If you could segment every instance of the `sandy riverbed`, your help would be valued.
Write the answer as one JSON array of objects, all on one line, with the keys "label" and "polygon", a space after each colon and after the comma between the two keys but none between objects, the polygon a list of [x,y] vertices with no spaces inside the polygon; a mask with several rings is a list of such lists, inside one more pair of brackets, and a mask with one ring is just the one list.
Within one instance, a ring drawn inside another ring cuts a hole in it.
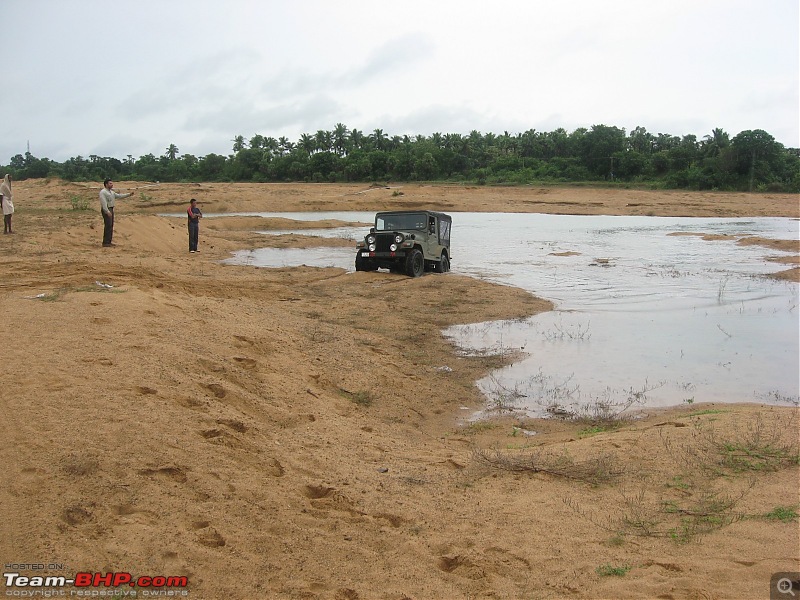
[{"label": "sandy riverbed", "polygon": [[[609,431],[583,423],[502,419],[468,426],[459,418],[483,402],[473,383],[502,358],[458,358],[439,332],[450,324],[519,317],[550,309],[550,304],[523,291],[451,274],[419,277],[311,268],[261,269],[219,264],[232,250],[265,245],[247,217],[202,222],[199,254],[188,254],[185,220],[157,216],[183,210],[192,196],[206,212],[369,210],[389,208],[601,214],[800,217],[798,196],[546,188],[491,188],[403,185],[375,189],[360,185],[172,184],[141,188],[133,200],[119,200],[114,248],[102,249],[96,185],[28,181],[15,183],[15,234],[0,237],[2,462],[0,554],[5,563],[64,563],[68,576],[77,571],[123,571],[138,575],[187,576],[190,598],[748,598],[767,597],[772,573],[800,570],[797,520],[777,518],[800,505],[797,408],[700,404],[646,414]],[[776,256],[790,268],[783,276],[797,281],[797,241],[775,246]],[[318,239],[297,235],[269,239],[278,246],[321,244]],[[91,211],[71,211],[71,201],[89,199]],[[760,449],[760,464],[744,451]],[[740,243],[775,243],[745,238]]]}]

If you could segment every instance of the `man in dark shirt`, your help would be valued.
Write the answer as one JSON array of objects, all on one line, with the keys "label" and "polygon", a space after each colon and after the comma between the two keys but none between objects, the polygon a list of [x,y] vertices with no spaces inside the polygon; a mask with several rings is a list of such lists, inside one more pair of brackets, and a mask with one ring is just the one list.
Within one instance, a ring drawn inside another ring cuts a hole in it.
[{"label": "man in dark shirt", "polygon": [[188,222],[189,248],[190,253],[198,252],[199,222],[200,218],[202,218],[202,213],[195,203],[197,203],[196,199],[191,199],[190,204],[187,210]]}]

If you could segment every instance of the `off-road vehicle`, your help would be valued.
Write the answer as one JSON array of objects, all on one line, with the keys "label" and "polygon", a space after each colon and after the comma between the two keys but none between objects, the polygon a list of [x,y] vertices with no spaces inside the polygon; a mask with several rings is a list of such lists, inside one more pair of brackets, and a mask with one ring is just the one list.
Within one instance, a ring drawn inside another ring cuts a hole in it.
[{"label": "off-road vehicle", "polygon": [[380,268],[386,268],[393,272],[405,273],[412,277],[419,277],[425,271],[446,272],[450,270],[450,241],[452,217],[444,213],[429,211],[391,211],[376,213],[374,226],[362,241],[357,242],[357,250],[355,264],[356,271],[374,271]]}]

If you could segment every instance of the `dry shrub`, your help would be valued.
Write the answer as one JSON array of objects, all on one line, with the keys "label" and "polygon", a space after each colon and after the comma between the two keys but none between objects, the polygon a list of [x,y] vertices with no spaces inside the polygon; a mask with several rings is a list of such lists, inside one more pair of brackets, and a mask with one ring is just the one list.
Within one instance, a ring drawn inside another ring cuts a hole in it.
[{"label": "dry shrub", "polygon": [[520,453],[514,453],[504,452],[497,448],[489,450],[478,448],[473,448],[473,460],[479,464],[503,471],[513,472],[542,473],[557,477],[579,481],[595,485],[611,481],[621,474],[621,470],[615,466],[615,457],[611,454],[602,454],[584,461],[577,461],[565,452],[559,454],[547,453],[538,448]]},{"label": "dry shrub", "polygon": [[705,422],[696,418],[689,440],[678,444],[662,433],[662,442],[666,448],[687,473],[701,472],[707,476],[734,475],[745,472],[769,472],[800,464],[800,443],[798,439],[798,416],[796,411],[765,415],[759,412],[745,421],[739,420],[725,425],[724,431],[717,427],[714,422]]}]

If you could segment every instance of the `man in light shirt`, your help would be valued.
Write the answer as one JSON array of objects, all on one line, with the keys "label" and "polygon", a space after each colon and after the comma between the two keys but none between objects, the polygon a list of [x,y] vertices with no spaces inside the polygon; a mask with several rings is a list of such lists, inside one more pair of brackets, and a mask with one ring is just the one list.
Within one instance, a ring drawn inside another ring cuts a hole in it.
[{"label": "man in light shirt", "polygon": [[113,191],[113,181],[107,178],[104,182],[104,187],[99,194],[101,212],[104,222],[103,247],[110,247],[116,245],[112,243],[113,232],[115,200],[130,197],[134,193],[123,194],[119,194]]}]

